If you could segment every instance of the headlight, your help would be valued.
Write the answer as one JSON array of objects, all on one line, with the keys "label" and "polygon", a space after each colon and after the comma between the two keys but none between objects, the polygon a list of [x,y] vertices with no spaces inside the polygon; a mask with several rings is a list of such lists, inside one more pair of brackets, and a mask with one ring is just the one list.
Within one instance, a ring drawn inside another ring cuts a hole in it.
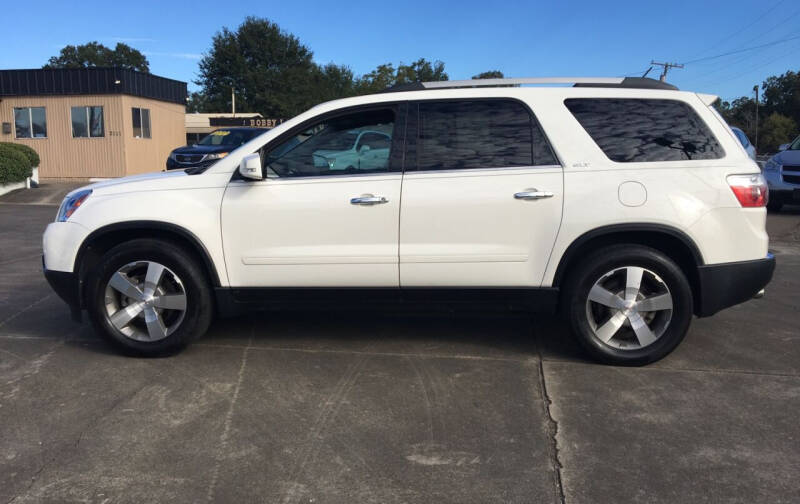
[{"label": "headlight", "polygon": [[223,158],[228,155],[228,152],[222,152],[220,153],[216,153],[208,154],[205,159],[208,160],[220,159]]},{"label": "headlight", "polygon": [[92,193],[92,189],[85,189],[87,190],[82,190],[66,197],[63,201],[58,212],[56,222],[65,222],[84,202]]},{"label": "headlight", "polygon": [[782,165],[778,162],[773,159],[771,159],[766,162],[764,167],[764,171],[778,171],[780,170]]}]

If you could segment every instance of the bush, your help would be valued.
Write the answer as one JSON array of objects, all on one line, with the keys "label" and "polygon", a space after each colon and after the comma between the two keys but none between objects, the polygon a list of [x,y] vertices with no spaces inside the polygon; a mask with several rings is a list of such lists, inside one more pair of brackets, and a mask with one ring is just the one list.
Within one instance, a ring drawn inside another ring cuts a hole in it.
[{"label": "bush", "polygon": [[0,184],[19,182],[23,181],[32,174],[32,167],[29,159],[18,149],[4,145],[0,145]]},{"label": "bush", "polygon": [[37,152],[29,146],[22,144],[3,142],[0,146],[5,145],[10,146],[16,149],[20,152],[27,157],[32,167],[38,167],[40,164],[40,159]]}]

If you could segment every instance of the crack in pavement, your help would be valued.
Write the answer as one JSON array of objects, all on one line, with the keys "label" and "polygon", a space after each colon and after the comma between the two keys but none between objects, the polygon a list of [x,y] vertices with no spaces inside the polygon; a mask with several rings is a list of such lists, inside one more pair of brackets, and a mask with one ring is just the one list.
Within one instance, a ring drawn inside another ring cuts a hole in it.
[{"label": "crack in pavement", "polygon": [[560,504],[565,504],[565,498],[561,473],[563,466],[559,458],[559,449],[557,437],[558,433],[558,422],[553,418],[550,408],[552,401],[547,390],[543,365],[543,361],[540,356],[537,366],[538,375],[542,396],[542,401],[547,427],[547,434],[550,442],[548,445],[548,451],[553,463],[554,475],[554,493],[557,500]]}]

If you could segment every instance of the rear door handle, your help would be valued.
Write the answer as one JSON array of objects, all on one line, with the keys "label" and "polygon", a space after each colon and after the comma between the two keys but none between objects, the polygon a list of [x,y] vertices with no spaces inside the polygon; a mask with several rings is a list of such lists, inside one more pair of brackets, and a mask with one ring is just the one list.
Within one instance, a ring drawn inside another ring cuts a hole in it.
[{"label": "rear door handle", "polygon": [[547,191],[540,191],[536,189],[529,189],[524,191],[515,193],[514,196],[515,199],[530,200],[535,200],[549,198],[553,197],[554,193]]},{"label": "rear door handle", "polygon": [[350,203],[354,205],[365,205],[367,206],[388,203],[388,199],[382,196],[376,196],[369,194],[356,197],[351,199]]}]

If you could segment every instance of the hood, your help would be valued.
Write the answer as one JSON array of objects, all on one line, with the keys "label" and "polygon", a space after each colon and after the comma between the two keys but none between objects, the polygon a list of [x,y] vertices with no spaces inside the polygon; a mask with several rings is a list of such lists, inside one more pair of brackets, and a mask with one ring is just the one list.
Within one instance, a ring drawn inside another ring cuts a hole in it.
[{"label": "hood", "polygon": [[81,187],[69,193],[68,197],[79,190],[92,189],[93,195],[104,196],[116,194],[143,191],[163,191],[223,187],[230,181],[230,174],[215,174],[203,173],[191,176],[181,169],[168,171],[149,173],[113,179]]},{"label": "hood", "polygon": [[219,145],[215,146],[195,145],[190,146],[186,146],[177,148],[172,151],[172,154],[205,154],[227,152],[233,151],[236,147],[231,145]]},{"label": "hood", "polygon": [[773,157],[774,160],[782,165],[800,165],[800,150],[786,150],[781,152],[780,152]]}]

